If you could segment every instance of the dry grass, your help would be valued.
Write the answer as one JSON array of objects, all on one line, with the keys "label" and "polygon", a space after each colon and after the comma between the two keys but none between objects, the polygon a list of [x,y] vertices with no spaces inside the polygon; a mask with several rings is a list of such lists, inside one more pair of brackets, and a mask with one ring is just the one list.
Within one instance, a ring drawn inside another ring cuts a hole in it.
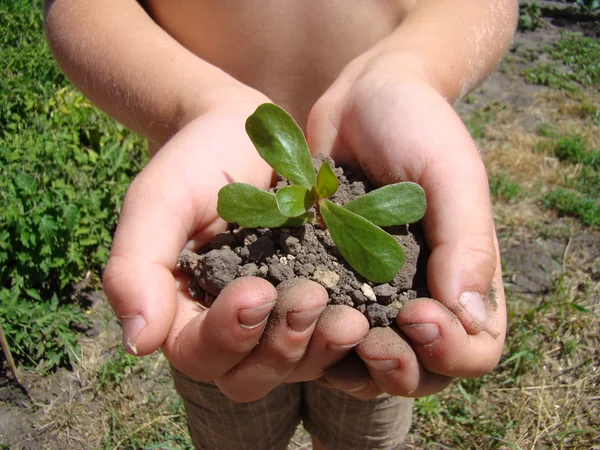
[{"label": "dry grass", "polygon": [[146,358],[138,359],[124,353],[120,341],[120,330],[114,319],[107,320],[109,307],[106,302],[99,302],[91,314],[101,326],[102,330],[98,336],[82,339],[80,353],[74,356],[74,368],[71,372],[63,371],[50,377],[38,377],[29,384],[42,417],[36,427],[36,448],[109,449],[143,448],[153,445],[157,448],[191,448],[182,405],[172,385],[167,360],[158,352]]}]

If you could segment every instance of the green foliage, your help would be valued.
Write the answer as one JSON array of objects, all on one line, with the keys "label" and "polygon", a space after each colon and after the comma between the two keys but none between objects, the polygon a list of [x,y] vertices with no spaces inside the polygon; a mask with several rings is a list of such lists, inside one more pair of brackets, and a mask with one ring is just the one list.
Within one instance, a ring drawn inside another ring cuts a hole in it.
[{"label": "green foliage", "polygon": [[231,223],[237,223],[241,226],[248,228],[256,228],[260,227],[275,228],[287,226],[298,226],[305,222],[305,217],[296,218],[285,216],[278,208],[275,194],[264,191],[250,185],[242,183],[233,183],[223,187],[219,193],[219,201],[217,207],[218,212],[221,218]]},{"label": "green foliage", "polygon": [[307,143],[301,129],[297,126],[292,117],[280,108],[273,108],[271,104],[262,104],[246,121],[246,131],[262,158],[277,172],[295,184],[311,189],[316,183],[316,177]]},{"label": "green foliage", "polygon": [[544,206],[556,209],[563,214],[577,217],[585,224],[592,227],[600,227],[600,206],[597,199],[593,199],[588,196],[575,191],[562,188],[557,188],[544,195],[543,200]]},{"label": "green foliage", "polygon": [[309,149],[301,129],[284,110],[272,104],[262,104],[246,121],[246,130],[261,156],[278,172],[295,184],[279,189],[275,195],[242,183],[229,184],[219,191],[217,209],[220,216],[228,222],[251,228],[289,226],[296,220],[296,225],[317,220],[310,209],[314,206],[322,221],[327,227],[334,242],[345,259],[358,273],[374,282],[386,282],[391,280],[404,263],[405,257],[403,250],[395,238],[377,226],[401,225],[416,222],[425,214],[426,202],[424,191],[416,183],[400,183],[383,187],[341,207],[326,199],[335,194],[340,183],[328,163],[324,162],[316,176]]},{"label": "green foliage", "polygon": [[485,138],[485,127],[494,121],[498,112],[505,108],[505,106],[497,102],[491,102],[483,108],[476,111],[465,124],[469,132],[474,139],[480,139]]},{"label": "green foliage", "polygon": [[69,363],[69,348],[75,346],[76,331],[69,326],[88,322],[81,308],[64,300],[70,286],[91,270],[98,272],[106,261],[124,192],[145,161],[145,146],[141,139],[103,115],[70,86],[54,62],[43,36],[41,1],[34,2],[12,0],[3,3],[0,11],[1,43],[0,86],[0,306],[2,325],[16,360],[28,366],[48,369]]},{"label": "green foliage", "polygon": [[600,150],[591,148],[586,138],[580,135],[561,135],[557,133],[548,144],[551,148],[552,152],[562,163],[573,166],[578,176],[571,176],[564,179],[562,185],[546,193],[542,199],[545,207],[555,209],[562,214],[579,218],[585,224],[592,227],[600,227]]},{"label": "green foliage", "polygon": [[404,251],[395,238],[363,217],[335,204],[328,200],[324,200],[320,205],[320,210],[324,221],[330,232],[331,237],[343,256],[355,270],[369,280],[379,283],[390,281],[396,274],[405,261]]},{"label": "green foliage", "polygon": [[542,14],[540,5],[535,1],[532,3],[520,4],[519,8],[519,12],[518,29],[522,31],[532,31],[536,29],[540,26]]},{"label": "green foliage", "polygon": [[58,296],[54,293],[48,298],[41,298],[36,289],[26,289],[22,291],[13,287],[12,289],[2,288],[0,295],[1,302],[0,311],[3,329],[15,360],[27,366],[36,368],[40,370],[49,370],[59,366],[66,366],[70,365],[72,353],[77,349],[77,334],[73,327],[81,328],[89,325],[88,319],[76,305],[60,302]]},{"label": "green foliage", "polygon": [[580,163],[595,170],[600,170],[600,150],[590,148],[587,139],[583,136],[575,134],[573,135],[561,136],[555,146],[554,153],[560,160],[576,164]]},{"label": "green foliage", "polygon": [[600,86],[600,43],[597,39],[584,37],[576,33],[563,32],[560,40],[545,50],[556,63],[538,65],[536,68],[525,70],[524,74],[526,81],[535,84],[544,85],[556,89],[571,91],[575,91],[581,86],[587,87]]},{"label": "green foliage", "polygon": [[316,199],[315,189],[306,189],[305,187],[297,185],[292,185],[283,187],[276,192],[276,199],[277,207],[281,213],[288,217],[297,217],[307,213],[314,203]]},{"label": "green foliage", "polygon": [[513,180],[511,180],[506,172],[499,173],[494,173],[489,176],[490,192],[493,197],[497,199],[503,199],[509,201],[518,197],[521,193],[522,189],[519,183]]},{"label": "green foliage", "polygon": [[425,213],[426,205],[422,189],[418,184],[410,182],[403,182],[384,186],[352,201],[344,205],[345,208],[365,218],[378,226],[392,226],[400,223],[413,223],[421,219]]},{"label": "green foliage", "polygon": [[575,2],[582,10],[587,11],[596,11],[596,10],[600,9],[600,0],[575,0]]},{"label": "green foliage", "polygon": [[117,352],[109,357],[102,366],[98,378],[98,382],[97,386],[98,390],[105,388],[112,389],[121,384],[121,382],[131,375],[131,373],[140,360],[136,357],[126,352],[124,346],[119,346]]},{"label": "green foliage", "polygon": [[337,191],[339,187],[339,181],[333,170],[330,165],[325,161],[320,168],[317,176],[316,193],[319,198],[328,198],[334,195]]}]

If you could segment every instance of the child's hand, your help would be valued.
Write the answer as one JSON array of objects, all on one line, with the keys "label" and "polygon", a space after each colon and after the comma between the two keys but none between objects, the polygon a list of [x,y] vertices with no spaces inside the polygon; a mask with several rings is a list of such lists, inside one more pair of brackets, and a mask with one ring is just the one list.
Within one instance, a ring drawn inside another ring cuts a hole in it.
[{"label": "child's hand", "polygon": [[226,288],[207,311],[189,298],[185,276],[174,271],[181,249],[188,243],[197,248],[205,245],[212,235],[226,229],[227,224],[216,215],[217,191],[228,182],[241,181],[266,189],[272,181],[272,170],[259,156],[245,133],[244,121],[257,105],[245,110],[208,113],[190,123],[163,147],[133,182],[125,198],[109,261],[104,274],[104,288],[112,306],[123,325],[124,342],[130,352],[141,356],[154,352],[160,345],[172,365],[197,380],[214,381],[224,393],[233,399],[245,401],[260,398],[284,381],[310,380],[320,377],[325,369],[342,359],[368,333],[368,324],[362,313],[347,307],[327,307],[327,293],[320,285],[304,280],[274,288],[269,282],[256,278],[239,279]]},{"label": "child's hand", "polygon": [[[428,201],[428,210],[423,222],[427,239],[432,252],[428,264],[428,282],[432,298],[411,302],[397,316],[400,335],[389,329],[373,329],[357,348],[357,353],[367,365],[368,373],[361,361],[347,361],[327,373],[326,380],[332,385],[347,390],[361,388],[353,395],[369,397],[384,391],[392,394],[416,396],[426,395],[443,389],[453,377],[476,377],[493,370],[500,357],[505,335],[506,315],[500,265],[486,173],[474,142],[451,106],[417,73],[391,77],[381,70],[372,70],[351,78],[342,76],[313,108],[308,123],[308,140],[313,152],[331,153],[333,159],[358,164],[373,181],[383,184],[406,180],[415,181],[424,187]],[[484,301],[491,288],[493,300]]]}]

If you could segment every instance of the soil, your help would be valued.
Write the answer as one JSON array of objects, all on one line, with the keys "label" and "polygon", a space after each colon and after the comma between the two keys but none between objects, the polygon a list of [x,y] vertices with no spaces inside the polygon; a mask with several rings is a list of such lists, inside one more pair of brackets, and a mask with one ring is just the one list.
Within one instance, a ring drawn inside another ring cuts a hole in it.
[{"label": "soil", "polygon": [[[406,262],[389,283],[376,284],[359,275],[348,265],[335,246],[327,230],[317,225],[306,224],[299,227],[275,229],[251,229],[235,226],[225,232],[215,235],[206,247],[197,254],[185,251],[180,258],[179,269],[193,275],[189,285],[189,293],[208,307],[227,284],[239,277],[254,276],[266,279],[276,286],[284,281],[296,278],[307,278],[320,284],[329,292],[330,304],[351,306],[363,313],[372,327],[390,325],[404,304],[418,296],[428,296],[426,276],[417,275],[417,266],[424,268],[418,274],[424,274],[428,251],[417,224],[385,228],[404,247]],[[334,203],[342,205],[369,192],[372,188],[362,175],[354,173],[347,168],[335,167],[332,159],[326,158],[340,181],[339,189],[331,199]],[[316,171],[321,165],[324,158],[318,155],[313,161]],[[280,178],[273,192],[290,183]]]}]

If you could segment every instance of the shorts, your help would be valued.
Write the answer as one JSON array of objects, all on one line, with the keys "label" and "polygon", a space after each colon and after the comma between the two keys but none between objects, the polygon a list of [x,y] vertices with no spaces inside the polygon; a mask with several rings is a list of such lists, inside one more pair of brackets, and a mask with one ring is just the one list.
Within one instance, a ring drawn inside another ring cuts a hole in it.
[{"label": "shorts", "polygon": [[238,403],[228,399],[213,383],[197,382],[172,367],[173,377],[177,391],[184,401],[189,429],[196,449],[217,450],[285,450],[300,421],[308,432],[321,441],[328,450],[395,449],[400,448],[407,435],[411,424],[413,399],[383,395],[371,400],[359,400],[340,391],[324,387],[314,382],[282,384],[262,399],[245,403]]}]

